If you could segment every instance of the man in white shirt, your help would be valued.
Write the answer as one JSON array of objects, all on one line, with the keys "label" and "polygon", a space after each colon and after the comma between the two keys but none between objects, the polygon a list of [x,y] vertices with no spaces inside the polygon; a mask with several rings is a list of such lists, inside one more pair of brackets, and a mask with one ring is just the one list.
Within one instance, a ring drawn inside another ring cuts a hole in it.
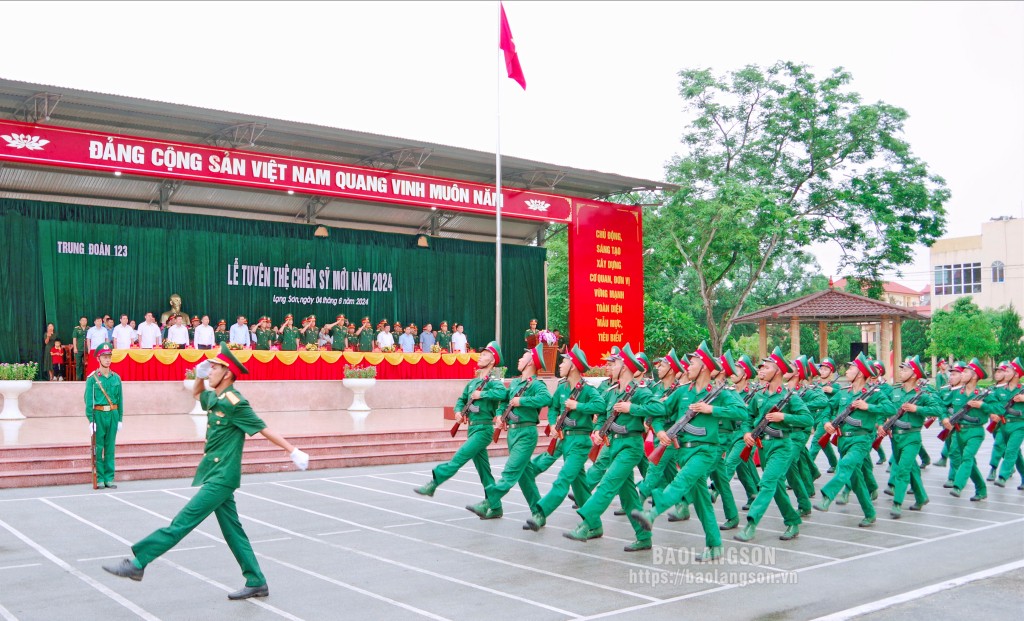
[{"label": "man in white shirt", "polygon": [[252,343],[252,336],[246,324],[248,320],[243,316],[238,316],[235,324],[232,325],[229,332],[229,343],[241,345],[248,348]]},{"label": "man in white shirt", "polygon": [[390,324],[385,323],[381,330],[376,337],[377,344],[381,351],[384,351],[385,347],[394,347],[395,343],[394,338],[390,331]]},{"label": "man in white shirt", "polygon": [[213,327],[209,325],[209,317],[206,315],[202,315],[201,324],[196,327],[194,333],[194,345],[197,349],[204,350],[212,349],[215,342],[215,336]]},{"label": "man in white shirt", "polygon": [[139,327],[138,333],[139,345],[141,349],[151,349],[162,342],[160,326],[156,323],[154,315],[149,311],[145,316],[145,321]]},{"label": "man in white shirt", "polygon": [[177,344],[179,348],[187,347],[189,343],[188,329],[184,325],[180,325],[180,317],[175,315],[168,318],[167,339]]},{"label": "man in white shirt", "polygon": [[103,320],[100,316],[94,319],[94,327],[90,328],[86,335],[87,343],[89,353],[92,353],[98,346],[107,341],[108,333],[106,329],[103,325]]},{"label": "man in white shirt", "polygon": [[133,339],[133,331],[128,324],[128,317],[125,313],[120,316],[120,323],[113,330],[112,336],[114,349],[127,349],[131,347]]},{"label": "man in white shirt", "polygon": [[467,353],[467,339],[464,333],[464,326],[461,324],[457,324],[456,331],[452,334],[451,343],[453,352]]}]

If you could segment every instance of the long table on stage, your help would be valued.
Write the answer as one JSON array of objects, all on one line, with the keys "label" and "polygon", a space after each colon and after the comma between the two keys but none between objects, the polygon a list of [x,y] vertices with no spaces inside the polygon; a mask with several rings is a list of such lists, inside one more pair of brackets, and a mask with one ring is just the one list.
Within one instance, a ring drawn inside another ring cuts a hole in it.
[{"label": "long table on stage", "polygon": [[[324,351],[272,351],[234,350],[234,355],[250,370],[244,380],[343,380],[345,366],[376,366],[377,379],[387,380],[406,379],[471,379],[476,370],[478,354],[405,353],[375,353]],[[184,379],[186,370],[192,368],[205,357],[214,357],[218,350],[174,349],[123,349],[113,351],[111,368],[125,381],[179,381]],[[90,372],[97,367],[97,360],[90,355],[86,372]]]}]

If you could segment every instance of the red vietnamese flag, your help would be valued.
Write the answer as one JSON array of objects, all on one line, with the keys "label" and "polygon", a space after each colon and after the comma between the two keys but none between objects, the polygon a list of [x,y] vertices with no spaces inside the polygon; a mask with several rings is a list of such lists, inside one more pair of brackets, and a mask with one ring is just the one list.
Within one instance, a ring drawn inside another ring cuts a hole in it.
[{"label": "red vietnamese flag", "polygon": [[526,80],[519,61],[512,35],[504,9],[502,4],[499,3],[500,9],[500,48],[504,53],[505,61],[508,77],[516,81],[525,91],[526,87]]}]

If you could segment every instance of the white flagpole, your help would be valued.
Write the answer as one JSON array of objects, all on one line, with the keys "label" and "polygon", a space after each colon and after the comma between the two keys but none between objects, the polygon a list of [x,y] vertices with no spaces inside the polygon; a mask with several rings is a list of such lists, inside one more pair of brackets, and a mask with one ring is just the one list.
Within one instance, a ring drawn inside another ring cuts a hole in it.
[{"label": "white flagpole", "polygon": [[[502,197],[500,132],[501,126],[501,85],[503,77],[500,69],[498,73],[497,104],[497,129],[496,152],[496,249],[496,308],[495,339],[500,345],[501,341],[502,313],[502,256],[501,223]],[[499,34],[501,30],[501,24],[500,20],[501,10],[501,4],[499,0]]]}]

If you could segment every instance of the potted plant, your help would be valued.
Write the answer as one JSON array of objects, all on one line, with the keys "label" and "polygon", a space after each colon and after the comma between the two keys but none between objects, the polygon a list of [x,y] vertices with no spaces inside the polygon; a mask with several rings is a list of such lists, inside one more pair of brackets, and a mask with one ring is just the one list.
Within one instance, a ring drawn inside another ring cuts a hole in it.
[{"label": "potted plant", "polygon": [[345,365],[343,373],[344,373],[343,385],[353,392],[353,401],[348,409],[351,411],[369,411],[370,409],[365,400],[364,395],[367,390],[375,385],[376,377],[376,366],[359,366]]},{"label": "potted plant", "polygon": [[6,363],[0,364],[0,393],[4,398],[4,404],[3,409],[0,413],[0,420],[20,420],[26,418],[20,411],[19,402],[20,395],[32,388],[32,381],[38,374],[38,363],[34,362],[20,364],[10,364]]},{"label": "potted plant", "polygon": [[552,376],[558,363],[558,359],[557,336],[551,331],[544,329],[537,334],[538,340],[542,345],[542,349],[545,365],[548,368],[544,371],[539,371],[537,375],[546,376]]},{"label": "potted plant", "polygon": [[587,370],[583,375],[584,381],[596,388],[600,387],[600,385],[608,379],[608,369],[604,366],[596,366]]}]

